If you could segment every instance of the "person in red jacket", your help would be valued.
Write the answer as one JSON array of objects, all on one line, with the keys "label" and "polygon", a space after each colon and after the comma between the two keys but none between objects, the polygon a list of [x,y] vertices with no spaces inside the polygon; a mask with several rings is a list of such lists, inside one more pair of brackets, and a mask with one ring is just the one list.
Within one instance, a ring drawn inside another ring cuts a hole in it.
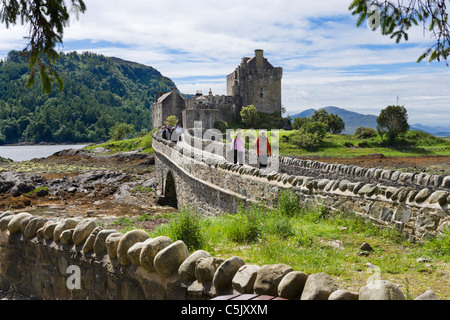
[{"label": "person in red jacket", "polygon": [[255,146],[258,158],[259,168],[266,168],[268,163],[268,159],[271,155],[271,147],[267,137],[265,133],[265,131],[261,131],[259,136],[257,138],[255,144]]}]

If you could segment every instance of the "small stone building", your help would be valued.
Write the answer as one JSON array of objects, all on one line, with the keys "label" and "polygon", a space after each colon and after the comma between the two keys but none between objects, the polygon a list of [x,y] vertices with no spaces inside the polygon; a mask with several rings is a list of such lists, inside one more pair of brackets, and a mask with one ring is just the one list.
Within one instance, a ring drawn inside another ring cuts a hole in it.
[{"label": "small stone building", "polygon": [[153,128],[159,128],[163,126],[164,122],[170,116],[175,115],[181,122],[182,116],[182,112],[185,108],[185,100],[181,97],[177,91],[177,88],[172,88],[170,92],[163,94],[159,97],[156,94],[155,99],[156,102],[153,104],[152,111],[152,118]]},{"label": "small stone building", "polygon": [[203,95],[200,91],[193,97],[184,100],[174,87],[170,92],[157,97],[153,106],[153,128],[160,128],[169,116],[174,115],[182,122],[183,128],[193,128],[196,121],[201,121],[204,129],[214,128],[216,121],[222,120],[228,123],[239,120],[241,110],[243,106],[253,105],[261,112],[271,114],[275,112],[281,113],[282,102],[281,101],[281,81],[283,72],[281,67],[274,68],[263,55],[263,50],[257,49],[253,58],[244,57],[239,65],[234,72],[227,76],[227,95],[213,95],[210,89],[209,95]]}]

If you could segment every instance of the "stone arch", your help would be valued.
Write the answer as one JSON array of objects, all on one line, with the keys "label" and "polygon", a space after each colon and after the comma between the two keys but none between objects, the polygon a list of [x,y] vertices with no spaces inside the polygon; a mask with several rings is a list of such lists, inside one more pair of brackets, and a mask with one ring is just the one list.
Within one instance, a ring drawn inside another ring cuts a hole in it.
[{"label": "stone arch", "polygon": [[164,180],[163,185],[162,195],[159,199],[158,202],[160,205],[169,206],[176,208],[178,207],[177,195],[176,190],[175,179],[173,173],[169,170]]}]

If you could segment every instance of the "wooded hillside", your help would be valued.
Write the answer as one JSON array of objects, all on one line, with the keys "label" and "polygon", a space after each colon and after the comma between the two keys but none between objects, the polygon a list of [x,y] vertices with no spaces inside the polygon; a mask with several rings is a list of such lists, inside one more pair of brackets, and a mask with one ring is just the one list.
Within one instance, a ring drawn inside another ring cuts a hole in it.
[{"label": "wooded hillside", "polygon": [[56,84],[51,95],[42,95],[40,79],[36,79],[36,84],[30,89],[25,88],[25,83],[29,74],[28,64],[18,51],[11,51],[5,60],[0,61],[0,144],[23,142],[54,142],[58,143],[69,142],[93,142],[104,141],[109,138],[109,129],[118,123],[132,124],[138,132],[151,130],[152,125],[151,106],[154,101],[154,92],[168,92],[175,84],[152,67],[88,52],[81,54],[75,52],[64,54],[54,67],[64,80],[64,88],[61,93]]}]

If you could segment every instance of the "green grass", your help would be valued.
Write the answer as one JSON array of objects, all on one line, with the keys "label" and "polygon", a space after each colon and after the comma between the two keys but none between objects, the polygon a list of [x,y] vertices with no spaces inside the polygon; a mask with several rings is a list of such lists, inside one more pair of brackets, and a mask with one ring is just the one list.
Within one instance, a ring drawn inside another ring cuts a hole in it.
[{"label": "green grass", "polygon": [[138,192],[152,192],[156,191],[154,189],[150,187],[150,188],[148,187],[144,187],[141,185],[138,186],[133,189],[133,191]]},{"label": "green grass", "polygon": [[280,130],[280,155],[285,156],[305,156],[328,157],[355,157],[377,153],[381,153],[386,156],[409,156],[432,155],[441,155],[450,156],[450,140],[442,138],[437,138],[431,135],[421,132],[415,131],[409,131],[404,137],[398,138],[396,146],[389,146],[378,137],[370,139],[358,139],[351,135],[339,135],[327,134],[317,151],[312,152],[299,148],[290,142],[290,136],[295,134],[295,130],[291,131]]},{"label": "green grass", "polygon": [[[281,198],[278,208],[271,210],[257,205],[247,208],[241,208],[235,215],[227,214],[217,217],[204,217],[199,220],[200,214],[191,208],[183,208],[179,213],[168,217],[169,222],[158,227],[150,233],[151,237],[164,235],[176,240],[186,241],[191,251],[202,249],[208,251],[214,256],[223,257],[239,256],[249,264],[261,265],[283,263],[288,264],[296,270],[305,272],[309,274],[323,272],[330,274],[339,280],[341,285],[354,288],[363,286],[371,275],[364,265],[369,262],[381,269],[382,279],[388,279],[400,284],[411,296],[416,296],[431,288],[440,294],[442,298],[450,299],[450,291],[441,278],[450,274],[450,230],[446,231],[443,236],[419,244],[407,242],[398,232],[389,228],[383,229],[358,217],[351,217],[338,213],[332,214],[319,205],[313,209],[301,208],[288,190]],[[374,249],[368,257],[356,255],[361,251],[360,246],[367,241]],[[432,260],[431,265],[416,261],[420,256]],[[340,248],[332,247],[332,243],[338,243]],[[285,209],[292,208],[291,212]]]},{"label": "green grass", "polygon": [[152,134],[147,134],[145,135],[120,141],[110,141],[100,144],[88,146],[83,149],[91,151],[97,148],[102,147],[111,150],[110,154],[122,152],[132,151],[138,149],[143,148],[142,153],[153,154],[154,151],[152,147]]},{"label": "green grass", "polygon": [[39,191],[44,190],[48,192],[49,190],[49,188],[47,187],[39,187],[27,193],[27,195],[32,195],[39,192]]}]

